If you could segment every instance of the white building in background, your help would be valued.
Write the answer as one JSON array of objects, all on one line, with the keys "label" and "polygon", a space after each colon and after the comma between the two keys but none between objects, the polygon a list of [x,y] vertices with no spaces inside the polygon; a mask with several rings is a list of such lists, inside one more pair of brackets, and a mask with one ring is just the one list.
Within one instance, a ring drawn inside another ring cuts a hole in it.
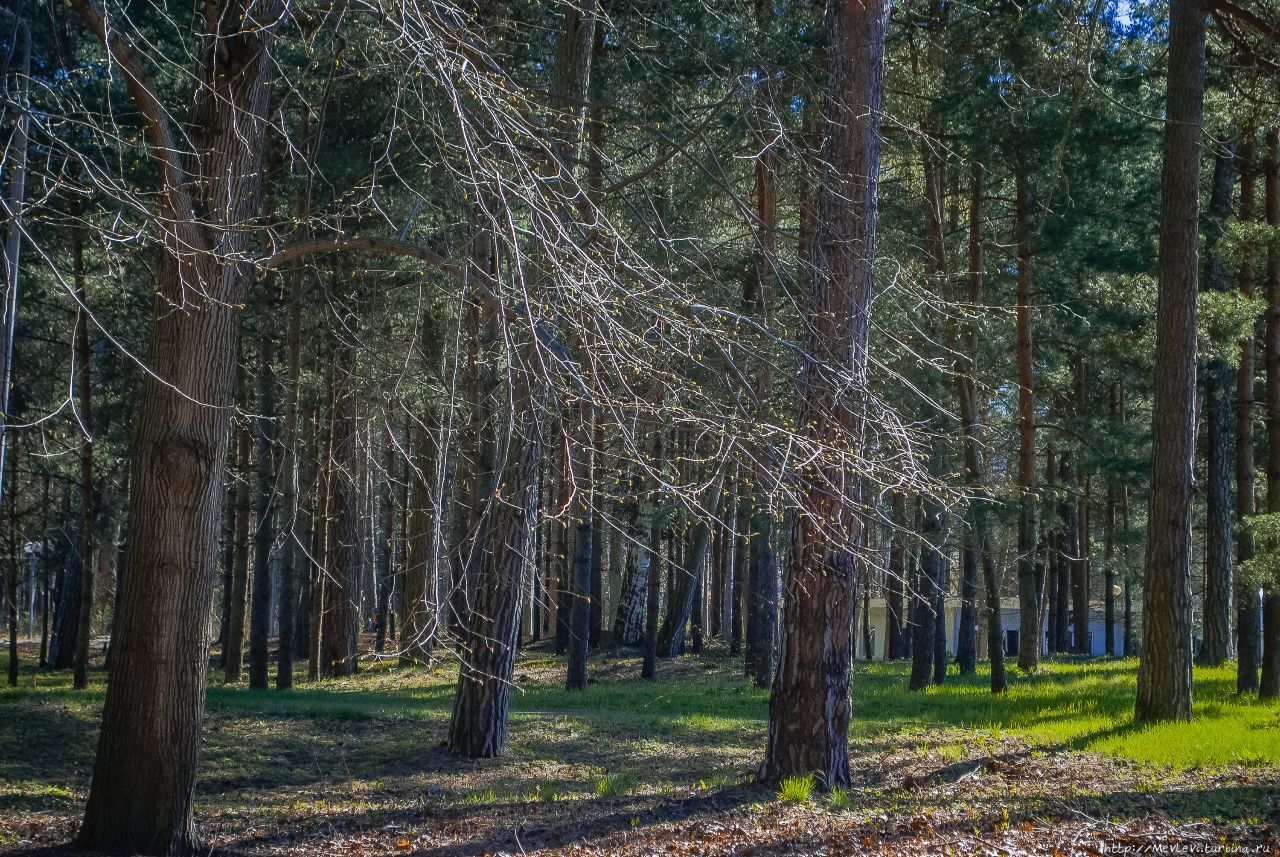
[{"label": "white building in background", "polygon": [[[872,660],[884,660],[888,625],[887,604],[885,598],[872,598],[870,604],[870,622],[872,634]],[[1004,632],[1006,655],[1016,655],[1019,642],[1019,609],[1016,597],[1002,598],[1002,624]],[[1089,650],[1092,655],[1106,654],[1104,606],[1100,603],[1090,603],[1089,632]],[[945,601],[946,636],[948,643],[948,656],[954,656],[958,646],[961,600],[957,597],[948,597]],[[1123,624],[1122,605],[1117,602],[1114,632],[1114,651],[1123,653]],[[987,642],[985,625],[980,622],[976,630],[978,658],[986,658]],[[859,616],[859,627],[856,633],[856,657],[866,659],[866,654],[861,627],[862,620]],[[1041,627],[1042,649],[1046,646],[1047,615]],[[1072,645],[1074,631],[1069,614],[1068,641]],[[979,612],[983,608],[979,598]]]}]

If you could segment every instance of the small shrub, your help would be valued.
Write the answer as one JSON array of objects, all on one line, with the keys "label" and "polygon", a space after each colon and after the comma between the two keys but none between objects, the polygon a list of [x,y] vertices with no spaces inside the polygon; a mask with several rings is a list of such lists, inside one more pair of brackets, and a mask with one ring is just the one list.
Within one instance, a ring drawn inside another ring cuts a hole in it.
[{"label": "small shrub", "polygon": [[617,798],[631,793],[636,788],[636,780],[634,774],[627,772],[613,774],[606,774],[597,781],[595,789],[596,796],[600,798]]},{"label": "small shrub", "polygon": [[832,808],[836,810],[847,810],[851,804],[851,792],[847,788],[840,786],[836,786],[829,791],[826,797],[827,801]]},{"label": "small shrub", "polygon": [[801,776],[793,775],[785,778],[780,782],[779,799],[785,802],[800,804],[807,803],[811,796],[815,783],[813,776],[809,775]]}]

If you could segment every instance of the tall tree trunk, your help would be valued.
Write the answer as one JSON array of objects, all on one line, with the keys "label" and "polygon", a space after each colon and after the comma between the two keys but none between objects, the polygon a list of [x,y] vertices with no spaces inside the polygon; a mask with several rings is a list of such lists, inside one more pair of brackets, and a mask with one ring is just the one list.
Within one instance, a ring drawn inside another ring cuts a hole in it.
[{"label": "tall tree trunk", "polygon": [[[236,427],[236,444],[237,474],[234,492],[234,509],[232,585],[227,637],[224,643],[223,667],[225,683],[239,682],[242,676],[246,615],[246,598],[249,584],[250,494],[251,439],[247,426],[241,424]],[[244,399],[244,380],[240,378],[241,398]]]},{"label": "tall tree trunk", "polygon": [[412,447],[416,466],[410,469],[410,500],[408,514],[407,553],[403,589],[404,613],[400,628],[400,665],[429,664],[438,629],[437,624],[441,613],[439,575],[433,533],[437,524],[434,493],[436,488],[438,452],[432,430],[420,422],[414,425]]},{"label": "tall tree trunk", "polygon": [[[8,632],[7,683],[9,687],[17,687],[19,674],[18,633],[19,616],[18,595],[18,584],[21,561],[21,550],[18,543],[17,530],[17,517],[18,499],[14,476],[17,460],[17,454],[10,454],[8,466],[9,471],[7,514],[8,525],[7,530],[5,572],[5,598]],[[82,609],[81,614],[88,612]]]},{"label": "tall tree trunk", "polygon": [[[938,584],[935,588],[933,608],[933,629],[932,644],[934,648],[933,669],[933,683],[942,685],[945,681],[947,664],[947,632],[945,599],[949,588],[950,561],[944,546],[934,550],[938,554],[936,571]],[[941,526],[945,529],[945,515],[944,513]]]},{"label": "tall tree trunk", "polygon": [[[824,106],[827,133],[823,151],[824,168],[819,193],[807,350],[812,359],[805,363],[798,425],[811,442],[840,450],[861,442],[865,404],[846,385],[865,385],[876,222],[876,191],[879,167],[879,115],[883,86],[883,59],[888,10],[887,0],[852,3],[828,0],[828,74]],[[768,736],[761,778],[770,783],[790,775],[813,775],[826,787],[849,782],[847,735],[850,713],[851,625],[860,527],[858,480],[846,461],[839,459],[831,465],[805,474],[808,483],[801,498],[805,513],[794,516],[786,575],[782,642],[778,670],[771,697]]]},{"label": "tall tree trunk", "polygon": [[[746,579],[745,637],[744,670],[758,687],[770,687],[778,629],[778,567],[774,549],[775,509],[765,487],[772,476],[767,465],[769,451],[756,450],[756,465],[739,471],[738,500],[749,508],[749,570],[735,562],[735,577]],[[757,126],[756,143],[759,149],[754,166],[755,223],[752,252],[753,271],[743,279],[742,314],[766,326],[769,322],[778,274],[778,186],[779,156],[772,101],[775,96],[772,69],[755,69],[760,84],[754,92],[753,117]],[[772,381],[772,365],[766,359],[753,364],[751,381],[757,399],[767,399]],[[773,3],[756,0],[754,10],[757,26],[763,31],[769,27],[773,14]],[[802,203],[802,243],[813,234],[810,218],[817,211]],[[746,536],[747,528],[738,528],[739,539]],[[806,137],[817,137],[816,126]],[[806,109],[806,119],[818,112]]]},{"label": "tall tree trunk", "polygon": [[589,647],[600,647],[603,641],[603,613],[605,605],[604,578],[605,542],[604,516],[603,512],[606,493],[605,442],[603,420],[595,420],[593,450],[591,524],[593,535],[590,562],[590,628],[588,636]]},{"label": "tall tree trunk", "polygon": [[491,506],[488,514],[497,514],[492,551],[477,575],[474,605],[461,651],[461,666],[447,742],[450,751],[471,758],[494,757],[504,752],[508,703],[519,633],[520,602],[537,510],[537,475],[541,467],[543,449],[537,416],[546,405],[546,395],[533,395],[529,399],[525,412],[516,417],[514,436],[509,441],[502,470],[507,474],[497,488],[505,502]]},{"label": "tall tree trunk", "polygon": [[[384,651],[387,638],[388,616],[391,603],[395,557],[394,546],[394,528],[396,513],[393,492],[395,465],[395,438],[389,421],[384,427],[382,448],[383,454],[380,471],[375,478],[378,485],[374,492],[375,562],[374,576],[375,596],[375,652],[381,655]],[[372,442],[373,431],[369,434]]]},{"label": "tall tree trunk", "polygon": [[[1132,591],[1133,575],[1126,572],[1123,589],[1123,657],[1131,657],[1138,653],[1136,640],[1132,598]],[[1127,485],[1121,487],[1120,500],[1121,527],[1127,533],[1129,529],[1129,489]],[[1124,392],[1122,387],[1121,392],[1121,414],[1123,422],[1126,413]]]},{"label": "tall tree trunk", "polygon": [[896,490],[891,497],[891,510],[892,530],[886,579],[886,629],[885,654],[886,660],[897,660],[904,656],[903,636],[909,626],[904,611],[904,585],[906,581],[906,569],[903,531],[905,527],[905,503],[903,494]]},{"label": "tall tree trunk", "polygon": [[334,415],[336,407],[335,370],[331,361],[328,373],[326,409],[316,415],[316,451],[319,461],[313,490],[314,494],[310,552],[312,559],[309,565],[309,598],[307,602],[307,628],[308,678],[313,682],[320,678],[320,642],[325,590],[330,547],[329,541],[334,462]]},{"label": "tall tree trunk", "polygon": [[1080,524],[1076,499],[1072,496],[1077,480],[1072,450],[1064,449],[1058,459],[1058,479],[1060,490],[1058,509],[1061,528],[1059,539],[1062,574],[1059,584],[1059,596],[1065,603],[1069,594],[1071,611],[1069,624],[1072,635],[1070,649],[1075,654],[1087,653],[1088,617],[1086,594],[1077,571],[1081,556]]},{"label": "tall tree trunk", "polygon": [[1040,601],[1035,572],[1036,523],[1035,432],[1031,289],[1032,250],[1029,224],[1030,210],[1030,191],[1025,167],[1019,164],[1016,175],[1015,234],[1017,246],[1016,358],[1018,381],[1018,422],[1019,434],[1018,485],[1020,490],[1018,536],[1019,640],[1017,663],[1020,669],[1030,672],[1038,667],[1041,647]]},{"label": "tall tree trunk", "polygon": [[[740,477],[736,484],[735,502],[731,512],[733,516],[731,557],[732,575],[731,599],[733,612],[729,617],[729,654],[736,656],[742,651],[744,635],[744,616],[749,616],[751,612],[747,603],[753,596],[749,590],[750,572],[750,522],[746,499],[741,487],[741,467],[738,472]],[[744,659],[744,675],[751,678],[755,675],[751,663]],[[771,671],[773,648],[770,640],[768,662]],[[768,577],[776,580],[776,570],[770,570]],[[764,687],[769,683],[766,677]]]},{"label": "tall tree trunk", "polygon": [[[156,91],[147,86],[145,73],[123,75],[143,118],[165,182],[160,218],[166,251],[160,260],[148,376],[143,377],[130,480],[126,545],[121,567],[111,671],[90,792],[75,848],[148,854],[187,854],[197,846],[192,807],[200,744],[206,673],[207,623],[214,587],[216,552],[235,376],[238,305],[245,303],[250,280],[248,223],[256,214],[275,26],[281,15],[275,0],[249,1],[229,7],[210,7],[210,20],[196,26],[207,35],[181,147]],[[92,0],[73,0],[73,8],[119,63],[135,68],[138,60]],[[239,30],[248,21],[262,24]]]},{"label": "tall tree trunk", "polygon": [[1159,295],[1157,304],[1156,375],[1153,389],[1151,486],[1143,596],[1143,636],[1136,707],[1138,721],[1187,720],[1192,716],[1189,544],[1193,483],[1196,334],[1196,284],[1199,267],[1199,184],[1205,53],[1204,9],[1199,0],[1172,0],[1170,7],[1169,56],[1164,143]]},{"label": "tall tree trunk", "polygon": [[[1115,657],[1117,653],[1115,643],[1115,596],[1116,582],[1115,565],[1117,488],[1115,476],[1108,476],[1104,520],[1104,625],[1105,643],[1104,652],[1107,657]],[[1109,412],[1112,429],[1117,428],[1118,395],[1119,381],[1112,383],[1109,394]]]},{"label": "tall tree trunk", "polygon": [[[1266,385],[1267,477],[1266,503],[1268,514],[1280,513],[1280,249],[1269,241],[1266,262],[1266,308],[1264,339],[1264,356]],[[1269,699],[1280,696],[1280,582],[1266,579],[1263,583],[1261,673],[1259,685],[1259,699]],[[1273,229],[1280,228],[1280,131],[1270,130],[1267,135],[1268,148],[1265,175],[1265,214],[1267,225]]]},{"label": "tall tree trunk", "polygon": [[[14,71],[12,96],[6,84],[6,93],[17,112],[14,130],[6,148],[9,183],[4,206],[7,225],[3,248],[5,275],[5,290],[3,319],[4,339],[0,354],[0,500],[5,499],[7,490],[10,503],[11,529],[16,508],[16,485],[6,482],[6,475],[13,472],[13,465],[5,466],[11,415],[11,392],[13,388],[14,346],[17,331],[20,255],[23,234],[22,213],[25,201],[30,114],[28,102],[32,56],[30,29],[24,18],[13,16],[13,24],[5,24],[13,37],[21,40],[21,59]],[[6,593],[9,612],[9,686],[16,686],[18,675],[17,629],[18,616],[17,591],[18,574],[16,546],[10,545],[14,552],[8,572]],[[92,571],[88,563],[83,563],[83,575],[91,577]],[[89,614],[91,605],[84,604],[79,611],[81,616]],[[18,47],[10,41],[11,56]],[[77,625],[76,631],[85,624],[83,618]],[[78,649],[78,644],[67,648],[70,652]]]},{"label": "tall tree trunk", "polygon": [[[301,478],[299,452],[301,433],[299,418],[301,367],[301,328],[304,288],[304,267],[296,264],[289,273],[289,295],[286,350],[286,403],[284,417],[284,441],[282,465],[283,555],[280,583],[279,635],[276,681],[277,689],[290,689],[293,685],[293,669],[300,612],[299,595],[301,573],[307,558],[299,532]],[[296,196],[295,217],[298,223],[297,238],[307,238],[310,207],[309,189],[305,189]],[[313,139],[310,130],[310,111],[305,106],[302,110],[302,134],[304,139]]]},{"label": "tall tree trunk", "polygon": [[920,553],[918,581],[912,599],[912,661],[908,687],[913,690],[922,690],[929,685],[933,674],[936,651],[934,644],[935,627],[936,623],[934,614],[937,597],[940,555],[935,544],[940,534],[942,526],[940,504],[932,497],[922,504],[922,513],[919,517],[920,527]]},{"label": "tall tree trunk", "polygon": [[81,515],[78,552],[82,559],[78,623],[73,681],[73,688],[86,688],[92,624],[97,517],[95,487],[91,380],[92,353],[90,349],[87,286],[84,263],[83,230],[77,227],[73,232],[73,272],[77,305],[74,340],[76,367],[74,376],[82,434],[79,455],[80,475]]},{"label": "tall tree trunk", "polygon": [[[1254,514],[1254,399],[1255,335],[1252,331],[1239,342],[1240,355],[1237,377],[1235,407],[1236,433],[1235,461],[1236,475],[1236,505],[1238,518],[1242,523]],[[1237,612],[1237,693],[1255,692],[1258,688],[1261,651],[1260,602],[1257,583],[1240,574],[1235,581]],[[1243,224],[1253,223],[1256,173],[1252,141],[1247,140],[1241,148],[1241,184],[1239,218]],[[1242,253],[1238,275],[1238,289],[1244,297],[1253,298],[1254,282],[1252,248],[1247,246]],[[1237,560],[1241,565],[1254,557],[1253,537],[1247,527],[1239,527],[1236,538]]]},{"label": "tall tree trunk", "polygon": [[[658,652],[659,622],[662,568],[661,547],[663,528],[659,516],[659,504],[661,500],[658,484],[650,487],[652,511],[648,544],[644,547],[648,554],[648,570],[646,586],[646,599],[642,665],[641,678],[655,680]],[[653,428],[652,455],[651,466],[655,473],[661,473],[665,454],[664,443],[665,426],[660,423]]]},{"label": "tall tree trunk", "polygon": [[777,633],[777,606],[778,574],[776,558],[772,547],[774,516],[768,509],[753,509],[750,517],[742,516],[740,521],[749,535],[740,536],[740,549],[736,556],[735,565],[747,565],[747,599],[744,662],[745,674],[753,680],[757,687],[768,688],[772,682]]},{"label": "tall tree trunk", "polygon": [[570,630],[565,687],[570,690],[584,690],[588,681],[587,666],[590,643],[590,621],[593,592],[592,558],[594,538],[591,502],[594,457],[591,443],[593,419],[589,406],[585,401],[580,404],[575,420],[575,430],[565,438],[565,454],[570,462],[573,485],[573,494],[569,512],[573,530],[573,553],[570,569]]},{"label": "tall tree trunk", "polygon": [[991,692],[997,694],[1003,693],[1007,687],[1005,667],[1005,642],[1003,629],[999,574],[988,542],[984,541],[982,548],[982,562],[988,614],[987,628],[988,634],[988,654],[991,665]]},{"label": "tall tree trunk", "polygon": [[[1233,583],[1233,563],[1232,536],[1234,512],[1232,498],[1233,435],[1232,394],[1233,375],[1230,366],[1221,358],[1210,358],[1204,366],[1204,400],[1206,475],[1206,557],[1203,620],[1204,637],[1198,660],[1205,665],[1221,665],[1230,657]],[[1224,143],[1216,150],[1207,228],[1205,289],[1220,293],[1229,290],[1221,242],[1231,210],[1236,169],[1234,144]]]},{"label": "tall tree trunk", "polygon": [[[270,321],[270,297],[264,300],[264,312],[260,322],[258,350],[258,384],[257,421],[255,509],[253,524],[254,542],[253,577],[250,604],[249,651],[249,684],[250,688],[265,689],[268,685],[269,659],[268,645],[271,620],[272,578],[271,568],[275,535],[273,497],[276,477],[274,455],[275,431],[273,418],[275,413],[274,326]],[[264,292],[271,295],[269,286]]]},{"label": "tall tree trunk", "polygon": [[48,561],[45,555],[49,547],[50,477],[48,469],[42,469],[43,482],[41,498],[41,524],[40,529],[43,549],[39,558],[40,568],[41,602],[41,629],[39,659],[39,667],[46,670],[49,666],[48,657],[49,627],[51,604],[51,575]]},{"label": "tall tree trunk", "polygon": [[[965,325],[963,335],[963,365],[957,375],[957,388],[964,441],[964,458],[967,477],[976,496],[970,503],[963,572],[960,639],[957,654],[962,674],[975,672],[976,635],[977,565],[982,564],[987,607],[986,620],[992,691],[999,694],[1005,689],[1003,620],[994,563],[988,555],[988,500],[984,493],[984,482],[977,389],[978,329],[971,320]],[[968,258],[969,268],[966,298],[971,312],[976,312],[982,301],[984,250],[982,235],[983,167],[975,160],[972,170],[968,218]]]},{"label": "tall tree trunk", "polygon": [[[338,386],[332,418],[331,461],[329,465],[328,510],[324,576],[321,584],[323,591],[323,612],[320,620],[319,661],[319,677],[326,678],[348,676],[357,672],[357,605],[360,567],[358,505],[355,478],[358,452],[357,445],[358,425],[355,410],[354,392],[349,378],[344,381],[334,380]],[[353,355],[351,348],[343,343],[335,356],[339,366],[351,367]]]},{"label": "tall tree trunk", "polygon": [[644,635],[645,596],[649,570],[648,542],[653,510],[647,506],[647,499],[642,489],[642,478],[638,470],[631,474],[625,486],[622,510],[623,527],[628,548],[626,564],[614,622],[614,637],[616,642],[629,646],[640,645]]}]

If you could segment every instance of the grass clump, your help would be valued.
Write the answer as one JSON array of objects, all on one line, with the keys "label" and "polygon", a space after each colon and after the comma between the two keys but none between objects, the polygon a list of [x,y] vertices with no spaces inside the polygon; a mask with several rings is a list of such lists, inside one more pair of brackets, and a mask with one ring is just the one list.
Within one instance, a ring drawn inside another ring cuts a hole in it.
[{"label": "grass clump", "polygon": [[461,802],[465,805],[472,806],[495,803],[497,799],[496,791],[492,786],[484,789],[466,794]]},{"label": "grass clump", "polygon": [[808,803],[815,785],[813,775],[791,775],[781,780],[778,796],[784,802],[799,804]]},{"label": "grass clump", "polygon": [[849,789],[842,786],[835,786],[827,793],[826,798],[827,802],[832,809],[842,811],[850,807],[852,799],[852,795]]},{"label": "grass clump", "polygon": [[614,774],[607,773],[597,781],[595,788],[596,797],[605,799],[622,797],[629,794],[636,789],[636,776],[630,772],[622,772]]},{"label": "grass clump", "polygon": [[539,781],[535,786],[531,794],[532,798],[536,801],[542,803],[554,803],[562,799],[563,795],[559,788],[553,783],[545,781]]}]

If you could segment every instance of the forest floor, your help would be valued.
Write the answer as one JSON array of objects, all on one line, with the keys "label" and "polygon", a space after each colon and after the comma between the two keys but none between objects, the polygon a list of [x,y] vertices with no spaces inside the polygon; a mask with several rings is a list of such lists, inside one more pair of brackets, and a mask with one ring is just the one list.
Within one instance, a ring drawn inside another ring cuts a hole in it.
[{"label": "forest floor", "polygon": [[[968,854],[1256,854],[1280,851],[1280,706],[1235,698],[1232,669],[1196,670],[1196,722],[1143,729],[1132,724],[1135,660],[1050,662],[1033,676],[1012,676],[1008,697],[993,700],[982,676],[958,677],[919,694],[907,691],[905,664],[857,664],[850,750],[853,783],[848,791],[789,800],[752,782],[765,740],[768,695],[739,677],[740,662],[720,650],[661,663],[657,682],[643,682],[632,653],[604,653],[592,661],[593,684],[583,693],[562,691],[563,662],[536,648],[522,655],[513,692],[507,755],[497,760],[469,761],[452,757],[443,748],[457,666],[446,661],[430,671],[374,664],[354,678],[299,686],[290,692],[252,691],[211,678],[197,811],[202,834],[216,853],[254,855],[369,854],[426,855],[545,854],[585,855]],[[105,678],[98,670],[87,693],[70,690],[70,676],[27,670],[18,689],[0,691],[0,851],[52,853],[74,833],[88,785]]]}]

